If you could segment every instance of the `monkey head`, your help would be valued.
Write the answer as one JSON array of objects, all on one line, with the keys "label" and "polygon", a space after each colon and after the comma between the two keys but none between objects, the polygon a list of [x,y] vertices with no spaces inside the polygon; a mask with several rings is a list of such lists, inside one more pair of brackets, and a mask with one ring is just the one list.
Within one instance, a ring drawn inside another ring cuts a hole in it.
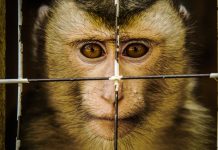
[{"label": "monkey head", "polygon": [[[37,42],[36,55],[39,55],[36,60],[44,67],[43,77],[50,78],[104,77],[110,77],[114,75],[115,42],[115,30],[114,26],[115,10],[113,2],[104,0],[102,1],[61,0],[55,2],[51,7],[43,6],[39,11],[39,15],[35,33]],[[191,51],[186,48],[187,38],[187,28],[184,22],[189,16],[185,7],[171,0],[146,0],[144,1],[120,0],[120,51],[119,56],[120,74],[123,76],[135,76],[169,74],[183,74],[192,72],[190,56]],[[187,100],[191,100],[192,80],[184,79],[156,80],[130,80],[120,81],[118,102],[119,108],[119,127],[118,131],[120,144],[121,147],[126,145],[132,147],[139,145],[142,149],[154,146],[166,133],[167,129],[175,123],[176,116],[186,103]],[[53,120],[67,135],[67,137],[83,148],[92,147],[94,143],[99,146],[104,146],[110,149],[113,145],[114,125],[114,85],[113,81],[81,81],[77,82],[53,83],[46,83],[44,89],[47,94],[47,104],[53,111]],[[43,33],[43,36],[37,35]]]}]

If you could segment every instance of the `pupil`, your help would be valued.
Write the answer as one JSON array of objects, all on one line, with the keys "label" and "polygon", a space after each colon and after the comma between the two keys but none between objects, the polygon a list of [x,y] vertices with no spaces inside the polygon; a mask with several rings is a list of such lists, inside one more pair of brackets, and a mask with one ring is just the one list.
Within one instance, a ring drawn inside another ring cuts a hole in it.
[{"label": "pupil", "polygon": [[137,52],[138,51],[137,47],[134,47],[134,52]]},{"label": "pupil", "polygon": [[91,52],[94,52],[95,51],[93,47],[91,47]]}]

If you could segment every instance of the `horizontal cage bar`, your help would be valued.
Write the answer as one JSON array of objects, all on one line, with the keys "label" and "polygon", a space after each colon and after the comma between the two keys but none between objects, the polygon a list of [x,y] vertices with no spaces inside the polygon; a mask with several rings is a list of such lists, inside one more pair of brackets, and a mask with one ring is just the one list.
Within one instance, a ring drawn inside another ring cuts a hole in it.
[{"label": "horizontal cage bar", "polygon": [[26,83],[43,82],[65,82],[82,81],[90,81],[107,80],[129,80],[146,79],[168,79],[185,78],[218,78],[218,73],[211,73],[209,74],[187,74],[169,75],[154,75],[136,76],[123,76],[101,77],[90,77],[72,78],[61,78],[43,79],[6,79],[0,79],[0,84],[13,84]]}]

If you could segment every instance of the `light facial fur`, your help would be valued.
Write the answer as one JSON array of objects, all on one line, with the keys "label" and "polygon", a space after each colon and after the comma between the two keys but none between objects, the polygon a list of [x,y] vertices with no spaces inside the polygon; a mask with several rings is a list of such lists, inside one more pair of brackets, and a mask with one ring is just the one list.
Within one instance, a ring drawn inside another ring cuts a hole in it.
[{"label": "light facial fur", "polygon": [[[204,150],[209,149],[214,142],[211,135],[210,125],[212,121],[207,109],[197,103],[195,99],[192,95],[192,91],[194,87],[195,81],[191,79],[167,79],[163,80],[132,80],[120,81],[119,96],[119,150],[172,150],[176,149],[181,150]],[[41,97],[37,94],[33,100],[27,100],[33,102],[35,109],[26,112],[26,119],[23,124],[23,143],[22,148],[34,150],[43,149],[47,150],[52,149],[77,150],[100,149],[109,150],[113,149],[113,144],[114,90],[113,81],[83,81],[80,82],[46,83],[40,86]],[[35,54],[37,63],[43,67],[41,76],[45,78],[102,77],[111,77],[114,73],[114,58],[115,40],[114,27],[106,17],[102,17],[102,12],[100,15],[93,10],[87,11],[86,6],[81,1],[65,0],[56,1],[48,8],[43,9],[43,13],[39,13],[38,21],[36,24],[34,37],[36,44]],[[158,75],[163,74],[178,74],[193,73],[190,63],[192,63],[189,53],[193,51],[186,48],[186,43],[188,28],[184,23],[184,19],[188,19],[188,13],[183,5],[181,9],[175,9],[172,1],[168,0],[157,0],[152,3],[148,2],[146,9],[139,8],[140,11],[133,13],[129,16],[124,13],[126,18],[121,24],[120,31],[121,46],[119,57],[120,71],[121,75],[126,76]],[[92,59],[85,57],[81,52],[81,48],[86,44],[94,43],[101,46],[105,53],[102,57]],[[124,55],[124,51],[130,43],[142,44],[149,48],[148,52],[140,58],[132,58]],[[44,33],[43,37],[39,38],[36,32],[40,29]],[[92,7],[91,3],[87,2],[87,7]],[[102,5],[107,1],[102,1]],[[43,46],[43,50],[38,48]],[[139,4],[144,2],[137,1]],[[41,40],[45,43],[41,44]]]}]

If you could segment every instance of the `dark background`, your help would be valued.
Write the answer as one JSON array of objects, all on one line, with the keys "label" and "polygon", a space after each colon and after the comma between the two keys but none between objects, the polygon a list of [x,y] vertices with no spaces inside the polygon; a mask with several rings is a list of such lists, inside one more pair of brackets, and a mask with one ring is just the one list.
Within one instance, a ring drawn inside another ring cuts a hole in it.
[{"label": "dark background", "polygon": [[[217,58],[216,31],[217,33],[216,26],[217,19],[216,14],[216,0],[185,0],[184,4],[185,3],[188,7],[193,19],[194,26],[196,26],[196,30],[198,41],[196,49],[200,52],[199,56],[195,57],[195,65],[197,69],[197,73],[206,73],[217,72]],[[11,0],[6,0],[6,66],[6,72],[7,78],[17,78],[17,1]],[[24,77],[31,77],[30,73],[28,68],[33,67],[30,62],[31,42],[31,30],[33,23],[33,21],[36,16],[37,12],[37,8],[42,4],[48,4],[50,0],[23,0],[24,5],[23,8],[23,14],[24,18],[23,29],[24,53]],[[17,85],[7,85],[6,102],[6,149],[9,150],[15,149],[14,146],[16,135],[16,117]],[[200,79],[198,86],[195,91],[198,98],[200,102],[210,109],[212,114],[216,118],[217,105],[216,100],[217,96],[216,90],[217,92],[216,81],[209,79]],[[25,85],[25,89],[28,89],[29,85]]]}]

